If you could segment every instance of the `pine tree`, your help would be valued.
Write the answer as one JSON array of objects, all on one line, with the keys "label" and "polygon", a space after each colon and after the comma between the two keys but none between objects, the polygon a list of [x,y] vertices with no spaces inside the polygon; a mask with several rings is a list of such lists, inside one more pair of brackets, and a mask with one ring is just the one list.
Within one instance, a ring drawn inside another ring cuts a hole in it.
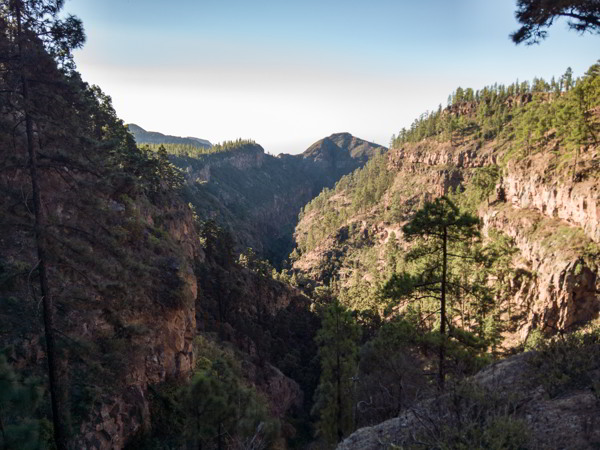
[{"label": "pine tree", "polygon": [[225,448],[225,437],[232,432],[235,425],[237,383],[230,368],[224,360],[216,359],[207,370],[196,373],[189,386],[184,393],[183,400],[183,409],[186,419],[185,434],[189,440],[198,444],[198,448],[202,448],[202,442],[214,441],[215,447],[221,450]]},{"label": "pine tree", "polygon": [[438,382],[440,389],[444,389],[445,371],[446,328],[449,323],[447,313],[448,293],[469,289],[450,279],[449,261],[454,258],[461,258],[460,254],[452,252],[453,244],[470,241],[478,237],[478,219],[468,213],[463,213],[446,197],[441,197],[431,202],[426,202],[422,209],[416,212],[411,221],[403,227],[404,239],[410,242],[418,239],[417,245],[406,255],[406,261],[416,261],[420,263],[418,272],[415,276],[406,272],[393,275],[384,288],[385,296],[396,300],[404,298],[421,299],[432,299],[439,303],[440,325],[440,338],[438,368]]},{"label": "pine tree", "polygon": [[319,346],[319,357],[321,364],[321,375],[319,384],[315,394],[313,413],[319,417],[316,425],[317,435],[331,446],[342,439],[353,430],[353,383],[357,368],[358,344],[360,336],[360,329],[349,311],[336,300],[323,312],[322,325],[315,339]]},{"label": "pine tree", "polygon": [[[47,211],[43,206],[42,191],[42,175],[40,171],[39,153],[42,149],[41,129],[45,125],[38,120],[41,114],[39,104],[46,100],[40,96],[40,82],[56,81],[56,75],[52,69],[52,65],[45,61],[45,50],[56,56],[65,69],[69,67],[71,51],[83,43],[84,37],[80,21],[72,17],[62,21],[57,18],[63,1],[34,1],[12,0],[5,5],[2,18],[3,36],[7,41],[3,50],[9,53],[4,55],[11,64],[8,64],[7,90],[17,103],[24,122],[24,136],[28,157],[28,164],[32,194],[35,237],[37,248],[40,289],[43,302],[45,337],[56,446],[60,450],[67,449],[68,424],[64,382],[56,347],[55,332],[55,315],[54,294],[49,281],[49,261],[48,224]],[[32,87],[34,79],[36,86]]]},{"label": "pine tree", "polygon": [[[92,384],[108,373],[114,377],[120,363],[114,358],[94,371],[69,371],[69,359],[85,364],[91,360],[106,360],[102,346],[83,352],[68,339],[70,313],[81,316],[99,306],[99,298],[104,311],[115,311],[119,308],[135,308],[132,299],[155,298],[165,306],[174,305],[178,300],[179,279],[173,270],[164,270],[164,261],[157,254],[174,256],[166,237],[155,238],[156,245],[148,245],[149,229],[134,206],[136,198],[144,197],[145,205],[150,209],[150,202],[167,198],[174,184],[167,161],[136,148],[135,142],[115,113],[108,96],[82,82],[69,59],[69,50],[81,43],[83,38],[79,22],[72,17],[62,21],[57,18],[63,2],[14,0],[0,5],[0,59],[3,63],[3,75],[0,80],[0,231],[22,243],[23,260],[32,263],[23,281],[33,298],[27,302],[42,305],[48,374],[56,447],[67,448],[69,437],[73,435],[69,427],[70,403],[66,376],[87,377],[85,383]],[[169,291],[153,296],[168,283]],[[136,284],[129,279],[135,271]],[[128,355],[111,355],[125,359]]]},{"label": "pine tree", "polygon": [[399,249],[396,236],[396,234],[393,230],[388,237],[388,241],[386,245],[386,269],[390,272],[389,275],[390,276],[396,271]]},{"label": "pine tree", "polygon": [[[258,444],[268,445],[269,441],[276,436],[278,425],[276,421],[268,417],[264,400],[257,395],[255,389],[243,385],[239,367],[236,367],[231,358],[221,354],[211,361],[204,357],[200,358],[199,365],[203,366],[196,371],[189,384],[179,391],[180,400],[178,413],[183,416],[183,434],[188,448],[214,448],[221,450],[232,448],[262,448]],[[257,443],[257,447],[242,445],[244,441]]]},{"label": "pine tree", "polygon": [[561,78],[562,85],[565,92],[568,92],[573,86],[573,73],[571,67],[568,67],[565,72],[565,73]]},{"label": "pine tree", "polygon": [[489,198],[495,189],[497,181],[500,175],[500,168],[496,165],[489,165],[476,170],[471,183],[477,194],[477,204],[485,198],[489,207]]},{"label": "pine tree", "polygon": [[42,391],[37,380],[30,378],[21,380],[4,355],[0,354],[0,449],[45,449],[48,443],[43,442],[42,430],[44,422],[36,419],[34,415],[41,397]]},{"label": "pine tree", "polygon": [[600,33],[600,4],[595,0],[569,0],[551,1],[529,0],[518,0],[515,15],[522,27],[510,35],[511,39],[517,44],[524,42],[528,44],[536,44],[547,37],[546,28],[550,27],[557,17],[567,17],[569,28],[582,33],[586,31],[596,34]]}]

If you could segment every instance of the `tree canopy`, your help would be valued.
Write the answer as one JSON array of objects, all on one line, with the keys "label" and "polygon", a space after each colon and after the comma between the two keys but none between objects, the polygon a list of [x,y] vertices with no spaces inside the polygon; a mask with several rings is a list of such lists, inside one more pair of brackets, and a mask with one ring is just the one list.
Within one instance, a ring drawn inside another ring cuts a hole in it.
[{"label": "tree canopy", "polygon": [[414,299],[433,299],[440,304],[440,334],[442,338],[439,350],[439,387],[443,388],[445,375],[444,370],[446,324],[448,320],[446,312],[447,300],[447,295],[451,290],[461,289],[460,285],[450,282],[448,262],[450,258],[470,257],[452,252],[452,245],[461,242],[469,242],[476,238],[479,234],[477,229],[478,219],[467,213],[461,213],[456,205],[448,198],[444,196],[426,203],[403,228],[404,237],[406,241],[420,240],[418,244],[407,253],[406,258],[413,261],[421,261],[422,265],[417,276],[405,272],[393,275],[384,288],[384,295],[389,298],[396,299],[407,297]]},{"label": "tree canopy", "polygon": [[524,42],[529,45],[538,43],[547,37],[547,29],[553,24],[554,20],[560,17],[567,17],[569,28],[582,33],[587,31],[596,34],[600,34],[600,2],[596,0],[518,0],[515,15],[522,27],[510,35],[514,43],[519,44]]}]

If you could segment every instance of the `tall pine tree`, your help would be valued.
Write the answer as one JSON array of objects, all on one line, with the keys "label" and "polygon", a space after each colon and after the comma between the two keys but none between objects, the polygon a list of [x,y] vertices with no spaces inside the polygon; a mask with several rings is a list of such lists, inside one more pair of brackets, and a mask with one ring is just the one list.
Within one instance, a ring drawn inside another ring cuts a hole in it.
[{"label": "tall pine tree", "polygon": [[414,274],[405,273],[393,275],[384,288],[385,295],[394,299],[432,299],[439,304],[440,330],[440,338],[438,368],[438,382],[440,389],[444,389],[445,373],[445,358],[448,320],[447,309],[449,292],[466,288],[450,279],[449,261],[462,256],[452,252],[453,244],[470,240],[478,236],[478,219],[468,213],[461,213],[451,200],[444,196],[425,204],[403,228],[404,238],[410,242],[418,239],[417,243],[406,256],[407,261],[415,261],[419,263],[418,273]]},{"label": "tall pine tree", "polygon": [[24,143],[27,150],[34,220],[34,232],[37,249],[40,291],[43,304],[45,337],[54,427],[55,442],[58,450],[67,449],[68,424],[64,380],[56,347],[54,294],[49,281],[49,255],[47,211],[44,206],[42,178],[39,159],[44,146],[43,131],[51,117],[45,116],[40,105],[49,99],[44,96],[45,84],[57,81],[57,74],[49,61],[45,60],[47,51],[56,56],[66,69],[69,65],[71,50],[81,45],[85,41],[80,21],[70,16],[64,22],[57,17],[62,5],[63,1],[34,1],[12,0],[3,5],[1,22],[3,45],[3,60],[7,61],[6,91],[15,106],[14,112],[21,117],[18,127],[23,134]]},{"label": "tall pine tree", "polygon": [[319,384],[316,391],[313,413],[319,417],[316,426],[317,436],[321,438],[327,443],[332,445],[341,440],[353,430],[353,398],[354,378],[357,372],[358,343],[360,338],[360,329],[352,315],[347,309],[335,299],[324,311],[321,328],[315,338],[319,346],[318,352],[321,364],[321,375]]}]

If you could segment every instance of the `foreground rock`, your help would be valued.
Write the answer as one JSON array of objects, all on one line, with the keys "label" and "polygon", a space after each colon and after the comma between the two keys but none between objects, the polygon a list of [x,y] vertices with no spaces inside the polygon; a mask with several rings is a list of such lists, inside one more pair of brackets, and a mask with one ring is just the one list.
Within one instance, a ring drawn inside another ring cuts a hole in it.
[{"label": "foreground rock", "polygon": [[[596,448],[600,443],[600,400],[593,390],[576,390],[552,399],[542,384],[531,383],[531,366],[527,363],[532,354],[525,353],[501,361],[487,368],[474,377],[468,389],[472,396],[465,395],[464,386],[455,388],[440,398],[426,400],[395,418],[374,426],[359,429],[338,445],[338,450],[367,450],[395,448],[435,448],[442,438],[444,426],[456,428],[456,433],[472,434],[480,431],[469,427],[468,418],[475,416],[478,422],[501,424],[502,432],[515,431],[520,423],[523,427],[523,438],[526,442],[525,448],[542,449],[579,449]],[[483,394],[487,409],[473,401],[474,396]],[[498,420],[501,416],[508,419]]]}]

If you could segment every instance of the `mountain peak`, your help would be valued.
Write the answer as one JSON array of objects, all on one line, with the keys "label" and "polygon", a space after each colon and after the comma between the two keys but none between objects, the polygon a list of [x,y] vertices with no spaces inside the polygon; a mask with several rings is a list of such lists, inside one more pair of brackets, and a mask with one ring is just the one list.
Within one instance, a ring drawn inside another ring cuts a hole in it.
[{"label": "mountain peak", "polygon": [[380,145],[358,138],[347,132],[335,133],[316,142],[309,147],[302,155],[305,158],[309,158],[315,160],[330,159],[340,154],[344,158],[360,160],[363,163],[377,153],[385,152],[387,149]]}]

